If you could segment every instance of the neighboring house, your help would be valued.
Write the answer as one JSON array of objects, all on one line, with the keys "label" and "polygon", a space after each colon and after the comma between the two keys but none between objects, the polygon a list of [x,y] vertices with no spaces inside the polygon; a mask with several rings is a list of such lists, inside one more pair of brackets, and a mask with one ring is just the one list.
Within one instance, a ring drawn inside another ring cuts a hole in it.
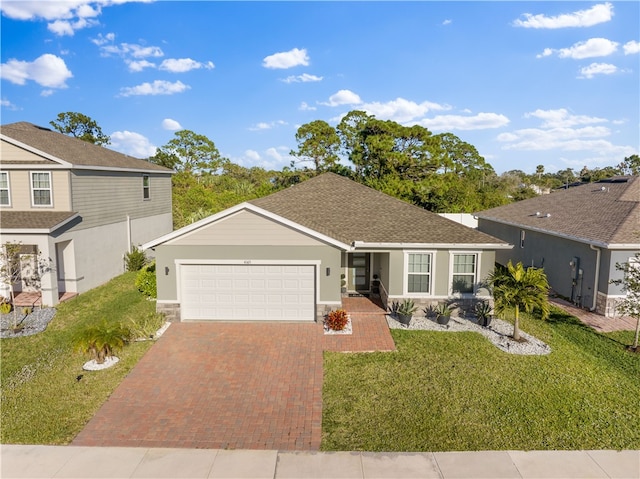
[{"label": "neighboring house", "polygon": [[640,248],[640,180],[637,176],[611,179],[555,191],[550,194],[487,210],[477,213],[479,230],[516,245],[512,250],[497,252],[497,261],[504,265],[510,260],[529,266],[543,267],[553,290],[577,304],[607,316],[614,316],[616,303],[624,296],[620,286],[611,284],[611,280],[622,279],[622,272],[616,269],[616,263],[628,262]]},{"label": "neighboring house", "polygon": [[332,309],[340,308],[343,294],[379,294],[385,304],[405,298],[413,298],[420,305],[432,304],[453,297],[471,300],[489,295],[482,282],[494,266],[496,249],[512,247],[507,243],[332,173],[326,173],[271,195],[235,206],[143,245],[155,250],[158,298],[157,307],[174,320],[317,320]]},{"label": "neighboring house", "polygon": [[0,126],[0,225],[1,243],[21,242],[24,256],[21,266],[24,278],[13,288],[18,291],[31,289],[28,272],[34,268],[29,254],[38,251],[52,270],[41,277],[42,305],[56,305],[63,293],[81,293],[98,286],[124,271],[124,256],[131,248],[172,230],[171,171],[163,167],[25,122]]}]

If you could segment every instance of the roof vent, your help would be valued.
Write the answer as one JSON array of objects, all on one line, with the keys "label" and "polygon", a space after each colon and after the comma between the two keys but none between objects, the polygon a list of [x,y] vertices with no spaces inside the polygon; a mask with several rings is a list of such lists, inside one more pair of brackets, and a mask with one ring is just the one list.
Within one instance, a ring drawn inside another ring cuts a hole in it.
[{"label": "roof vent", "polygon": [[604,186],[603,186],[599,189],[602,191],[606,191],[607,188]]},{"label": "roof vent", "polygon": [[535,213],[536,218],[537,217],[539,217],[541,213],[538,211]]},{"label": "roof vent", "polygon": [[548,218],[552,216],[550,215],[552,214],[548,213],[544,216]]}]

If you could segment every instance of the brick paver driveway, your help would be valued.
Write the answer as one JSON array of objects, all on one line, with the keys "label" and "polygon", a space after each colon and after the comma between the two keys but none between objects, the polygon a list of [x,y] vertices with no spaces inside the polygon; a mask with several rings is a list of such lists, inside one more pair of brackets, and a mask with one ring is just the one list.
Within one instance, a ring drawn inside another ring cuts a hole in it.
[{"label": "brick paver driveway", "polygon": [[395,350],[383,313],[356,313],[352,315],[354,334],[341,337],[324,335],[320,323],[247,323],[213,322],[174,323],[140,361],[72,443],[85,446],[115,446],[303,450],[318,450],[321,442],[323,359],[323,350],[346,351]]}]

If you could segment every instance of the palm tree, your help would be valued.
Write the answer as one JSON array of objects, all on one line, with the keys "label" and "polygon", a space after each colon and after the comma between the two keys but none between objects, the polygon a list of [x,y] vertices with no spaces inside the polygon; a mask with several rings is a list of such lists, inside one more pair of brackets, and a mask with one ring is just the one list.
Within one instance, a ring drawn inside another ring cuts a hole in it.
[{"label": "palm tree", "polygon": [[550,310],[548,299],[549,284],[544,270],[532,267],[524,268],[521,262],[514,266],[510,260],[506,267],[499,266],[489,275],[488,282],[492,287],[496,312],[500,313],[512,308],[515,310],[515,315],[513,335],[513,340],[520,340],[519,319],[520,308],[530,313],[537,308],[542,312],[542,318],[545,319],[549,316]]}]

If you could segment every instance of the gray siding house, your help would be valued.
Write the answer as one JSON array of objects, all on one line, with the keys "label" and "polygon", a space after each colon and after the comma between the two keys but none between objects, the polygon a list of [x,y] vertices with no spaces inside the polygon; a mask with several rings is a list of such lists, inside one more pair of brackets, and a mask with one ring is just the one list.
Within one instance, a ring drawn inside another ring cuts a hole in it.
[{"label": "gray siding house", "polygon": [[25,259],[21,267],[24,272],[22,281],[14,286],[16,291],[29,291],[30,287],[27,275],[34,267],[29,253],[38,250],[51,267],[51,271],[43,275],[41,281],[42,304],[55,305],[64,293],[82,293],[97,286],[122,273],[124,268],[123,257],[131,248],[172,230],[171,170],[98,146],[25,122],[0,126],[0,229],[2,244],[21,241]]},{"label": "gray siding house", "polygon": [[329,311],[341,307],[343,294],[380,295],[384,304],[410,297],[423,306],[454,297],[463,300],[489,297],[481,282],[494,267],[495,250],[512,247],[507,243],[332,173],[326,173],[266,197],[237,205],[145,244],[143,248],[155,250],[158,291],[157,308],[176,320],[318,320]]},{"label": "gray siding house", "polygon": [[549,195],[545,195],[477,213],[479,230],[516,245],[513,249],[497,251],[496,260],[505,265],[510,259],[515,263],[521,261],[524,265],[544,268],[553,290],[575,304],[608,316],[616,315],[616,304],[624,297],[621,287],[610,282],[622,278],[622,273],[616,269],[616,263],[628,262],[640,249],[640,179],[636,177],[621,177],[555,191]]}]

